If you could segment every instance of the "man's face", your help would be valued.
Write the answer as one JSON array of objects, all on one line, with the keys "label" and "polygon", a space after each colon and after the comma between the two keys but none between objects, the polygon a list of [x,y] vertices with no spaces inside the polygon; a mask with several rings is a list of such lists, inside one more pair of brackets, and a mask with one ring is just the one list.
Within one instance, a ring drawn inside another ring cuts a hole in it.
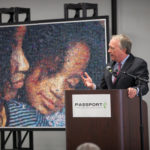
[{"label": "man's face", "polygon": [[57,73],[53,75],[49,76],[45,73],[43,73],[42,68],[39,66],[35,67],[32,72],[27,79],[26,84],[26,88],[29,102],[37,109],[43,114],[47,114],[60,110],[64,105],[64,90],[68,90],[75,89],[75,86],[79,83],[81,74],[86,67],[89,60],[90,56],[89,48],[84,44],[79,42],[70,46],[70,47],[65,58],[63,68]]},{"label": "man's face", "polygon": [[26,27],[22,26],[21,26],[17,28],[17,32],[16,32],[14,37],[15,37],[17,43],[16,45],[12,45],[13,49],[10,62],[11,66],[11,80],[12,88],[17,89],[21,88],[23,86],[24,82],[25,74],[24,74],[29,68],[29,64],[24,54],[22,47],[23,38],[26,30]]},{"label": "man's face", "polygon": [[121,62],[122,60],[122,55],[123,57],[126,53],[126,51],[125,50],[120,48],[120,41],[116,39],[111,39],[109,45],[108,54],[109,52],[112,61]]}]

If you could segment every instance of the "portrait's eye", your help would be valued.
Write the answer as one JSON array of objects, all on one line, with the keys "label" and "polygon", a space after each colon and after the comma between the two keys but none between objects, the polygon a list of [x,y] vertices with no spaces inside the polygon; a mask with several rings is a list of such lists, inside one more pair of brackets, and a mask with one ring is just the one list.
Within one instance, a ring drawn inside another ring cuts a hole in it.
[{"label": "portrait's eye", "polygon": [[47,69],[47,76],[50,77],[54,76],[55,75],[57,70],[55,70]]},{"label": "portrait's eye", "polygon": [[46,69],[41,69],[41,71],[38,78],[39,81],[45,78],[46,76],[47,78],[48,72]]},{"label": "portrait's eye", "polygon": [[55,74],[57,74],[55,73],[59,70],[59,66],[61,65],[58,65],[56,60],[59,58],[55,58],[54,62],[50,61],[54,58],[49,57],[47,58],[45,58],[38,62],[38,66],[39,64],[42,71],[41,76],[41,78],[46,77],[50,77],[54,75]]}]

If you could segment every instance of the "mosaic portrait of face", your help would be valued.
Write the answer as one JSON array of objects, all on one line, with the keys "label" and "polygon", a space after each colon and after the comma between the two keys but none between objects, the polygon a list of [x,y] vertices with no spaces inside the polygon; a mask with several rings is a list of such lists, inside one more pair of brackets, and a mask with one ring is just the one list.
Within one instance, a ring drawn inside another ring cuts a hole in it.
[{"label": "mosaic portrait of face", "polygon": [[10,62],[7,63],[10,63],[10,79],[7,80],[4,87],[4,98],[5,100],[9,100],[15,97],[18,91],[18,89],[22,88],[23,84],[24,86],[25,73],[29,68],[29,64],[27,59],[24,54],[24,52],[22,48],[22,46],[24,35],[26,31],[26,27],[25,26],[21,26],[17,28],[16,27],[16,31],[14,35],[15,42],[16,43],[11,45],[12,47],[12,52],[10,56]]},{"label": "mosaic portrait of face", "polygon": [[[2,79],[5,82],[1,82],[3,83],[1,86],[1,96],[0,98],[7,101],[10,101],[16,97],[19,89],[23,87],[25,78],[25,72],[27,72],[29,68],[29,64],[28,61],[25,56],[22,47],[23,39],[26,31],[26,27],[24,26],[18,26],[12,36],[15,42],[9,43],[11,48],[10,49],[7,53],[7,54],[0,56],[8,62],[2,62],[4,63],[0,67],[3,68],[0,73],[3,75],[1,81]],[[0,126],[5,126],[8,119],[8,116],[6,116],[6,109],[4,106],[3,101],[0,101]],[[9,67],[7,69],[7,67],[6,63],[7,63]],[[5,76],[5,79],[4,80],[3,79]]]},{"label": "mosaic portrait of face", "polygon": [[29,63],[27,59],[24,54],[24,52],[22,48],[22,44],[25,32],[26,32],[26,27],[24,26],[20,26],[19,28],[18,26],[16,33],[14,37],[15,38],[17,43],[15,44],[17,45],[12,45],[13,49],[10,62],[11,64],[11,83],[13,87],[17,89],[22,87],[24,83],[25,75],[24,73],[27,71],[28,71],[29,67]]},{"label": "mosaic portrait of face", "polygon": [[[48,114],[54,111],[54,112],[60,110],[64,105],[64,91],[66,90],[70,90],[75,89],[75,87],[79,82],[81,73],[83,72],[87,65],[90,58],[90,51],[88,47],[85,43],[77,42],[75,43],[71,43],[64,59],[64,63],[62,68],[60,71],[50,75],[48,74],[49,70],[56,69],[57,62],[59,58],[56,57],[55,60],[50,59],[50,57],[40,61],[37,66],[34,67],[31,73],[28,77],[26,81],[26,87],[28,98],[29,103],[42,113],[44,114]],[[43,65],[46,65],[46,71]]]}]

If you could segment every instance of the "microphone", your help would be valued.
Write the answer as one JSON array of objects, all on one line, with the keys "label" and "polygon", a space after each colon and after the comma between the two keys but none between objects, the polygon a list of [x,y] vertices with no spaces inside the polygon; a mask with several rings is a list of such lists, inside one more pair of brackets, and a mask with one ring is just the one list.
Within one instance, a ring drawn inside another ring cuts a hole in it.
[{"label": "microphone", "polygon": [[110,67],[112,66],[107,66],[106,69],[107,70],[115,77],[117,77],[117,69],[116,71],[112,71],[114,70]]}]

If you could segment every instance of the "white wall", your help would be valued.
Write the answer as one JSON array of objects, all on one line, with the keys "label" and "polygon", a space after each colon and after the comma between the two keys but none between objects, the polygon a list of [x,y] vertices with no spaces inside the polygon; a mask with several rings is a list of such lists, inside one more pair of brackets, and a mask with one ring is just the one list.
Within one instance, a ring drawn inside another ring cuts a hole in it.
[{"label": "white wall", "polygon": [[[150,41],[150,8],[150,1],[148,0],[118,0],[118,33],[124,33],[128,35],[131,39],[133,43],[132,53],[137,56],[144,58],[147,61],[148,65],[148,69],[150,73],[150,45],[149,47]],[[145,96],[142,98],[147,102],[148,106],[148,114],[150,117],[150,92]],[[150,140],[150,118],[149,120],[149,142]],[[150,88],[150,83],[149,86]]]},{"label": "white wall", "polygon": [[[150,29],[150,8],[149,10],[150,5],[150,1],[148,0],[118,0],[118,33],[124,33],[128,35],[132,38],[133,44],[133,54],[134,54],[143,58],[148,62],[149,69],[150,71],[150,67],[149,50],[148,52],[149,48],[150,39],[149,41]],[[4,8],[15,7],[20,7],[31,8],[31,20],[36,20],[53,19],[64,18],[64,3],[79,3],[83,2],[96,3],[98,4],[98,14],[101,15],[110,15],[111,13],[111,0],[57,0],[0,0],[0,6],[1,8],[6,7]],[[66,142],[65,131],[43,131],[37,132],[38,131],[34,132],[34,142],[35,150],[65,150],[66,148]],[[148,102],[148,107],[150,107],[150,92],[148,95],[143,98]],[[150,111],[149,109],[149,113],[150,115]]]}]

